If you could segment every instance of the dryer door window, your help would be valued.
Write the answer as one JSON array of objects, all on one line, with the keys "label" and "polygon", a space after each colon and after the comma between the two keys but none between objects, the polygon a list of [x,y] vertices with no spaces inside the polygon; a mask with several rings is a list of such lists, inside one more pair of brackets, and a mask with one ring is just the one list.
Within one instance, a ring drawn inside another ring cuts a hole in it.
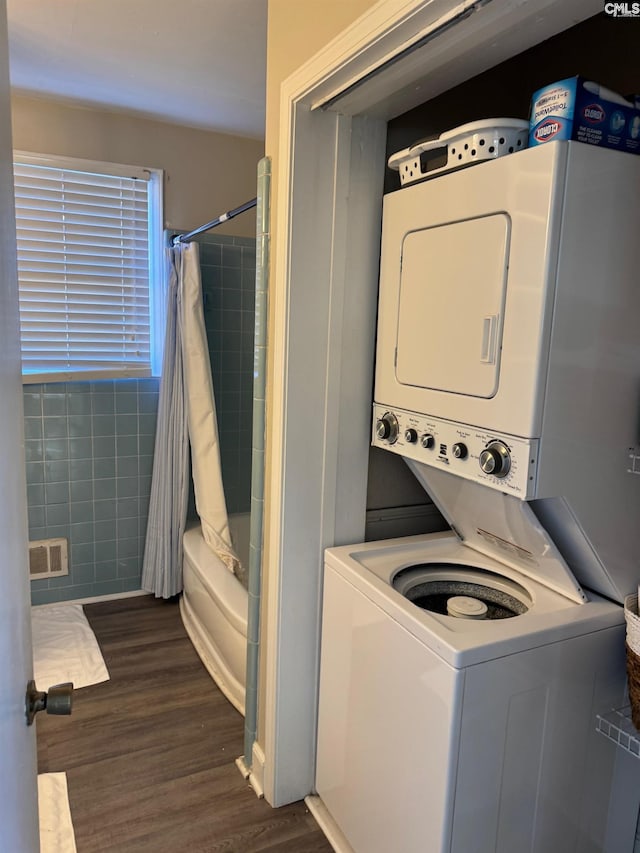
[{"label": "dryer door window", "polygon": [[396,349],[396,377],[400,384],[484,398],[494,397],[498,389],[509,245],[510,219],[505,213],[499,213],[479,218],[451,223],[408,233],[403,241],[399,309]]}]

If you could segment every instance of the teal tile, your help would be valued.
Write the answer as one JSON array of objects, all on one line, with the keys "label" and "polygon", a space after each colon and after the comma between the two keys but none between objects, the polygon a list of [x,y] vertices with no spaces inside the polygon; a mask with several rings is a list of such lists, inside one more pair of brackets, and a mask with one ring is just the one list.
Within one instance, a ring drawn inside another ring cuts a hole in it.
[{"label": "teal tile", "polygon": [[48,538],[47,537],[47,530],[45,524],[41,527],[29,527],[29,541],[33,542]]},{"label": "teal tile", "polygon": [[138,435],[138,452],[140,456],[153,456],[155,444],[155,435]]},{"label": "teal tile", "polygon": [[69,463],[66,459],[61,461],[47,461],[44,463],[45,479],[45,483],[68,483],[69,479]]},{"label": "teal tile", "polygon": [[94,543],[85,543],[81,544],[73,544],[71,547],[71,557],[72,565],[89,563],[94,561]]},{"label": "teal tile", "polygon": [[118,539],[118,559],[126,559],[138,556],[139,552],[138,538],[136,538]]},{"label": "teal tile", "polygon": [[116,443],[114,434],[107,436],[95,436],[93,439],[93,455],[95,459],[100,459],[112,457],[115,457],[116,453]]},{"label": "teal tile", "polygon": [[227,309],[226,305],[222,312],[222,329],[230,331],[241,331],[242,327],[242,310],[235,310]]},{"label": "teal tile", "polygon": [[86,524],[93,523],[94,519],[94,504],[93,500],[86,500],[84,501],[75,501],[70,504],[70,520],[73,525],[80,524]]},{"label": "teal tile", "polygon": [[66,480],[65,482],[49,482],[44,486],[45,492],[45,503],[48,505],[64,503],[68,504],[69,500],[69,484]]},{"label": "teal tile", "polygon": [[137,388],[133,388],[132,392],[124,393],[117,393],[115,399],[115,410],[117,415],[128,414],[137,414],[138,410],[138,399]]},{"label": "teal tile", "polygon": [[118,435],[116,438],[116,453],[118,457],[130,457],[138,455],[138,437],[136,433],[135,435]]},{"label": "teal tile", "polygon": [[41,440],[43,436],[43,423],[42,418],[26,417],[24,420],[24,430],[25,440],[29,441],[32,440]]},{"label": "teal tile", "polygon": [[77,436],[69,439],[69,458],[73,460],[76,459],[93,459],[93,452],[92,439],[89,437],[78,438]]},{"label": "teal tile", "polygon": [[70,514],[69,503],[67,502],[54,503],[48,502],[46,506],[46,523],[48,528],[61,525],[67,525],[70,520]]},{"label": "teal tile", "polygon": [[[225,286],[222,292],[222,300],[223,316],[229,311],[237,311],[239,312],[242,306],[242,292],[240,287],[235,287],[231,288]],[[238,283],[240,283],[240,277],[238,277]]]},{"label": "teal tile", "polygon": [[139,479],[139,496],[148,496],[151,490],[152,478],[150,475],[140,475],[138,479]]},{"label": "teal tile", "polygon": [[70,529],[69,524],[50,524],[47,529],[46,538],[70,538]]},{"label": "teal tile", "polygon": [[229,352],[241,352],[242,348],[241,336],[240,332],[224,329],[221,334],[221,348],[225,354]]},{"label": "teal tile", "polygon": [[42,462],[27,462],[25,467],[27,484],[36,484],[44,482],[44,466]]},{"label": "teal tile", "polygon": [[138,517],[132,517],[130,518],[120,518],[117,522],[117,535],[119,540],[136,537],[138,536]]},{"label": "teal tile", "polygon": [[[95,529],[92,521],[86,522],[74,523],[73,518],[72,517],[70,527],[70,538],[72,542],[76,544],[89,543],[93,543],[95,539]],[[73,504],[72,506],[71,514],[73,515]]]},{"label": "teal tile", "polygon": [[139,378],[121,378],[114,381],[114,390],[115,394],[137,393]]},{"label": "teal tile", "polygon": [[201,266],[212,265],[220,266],[222,261],[222,251],[221,246],[199,241],[200,253],[200,260]]},{"label": "teal tile", "polygon": [[30,531],[44,527],[46,523],[44,506],[40,505],[28,506],[28,508],[28,523]]},{"label": "teal tile", "polygon": [[114,380],[100,380],[102,381],[91,382],[91,394],[113,394],[114,392],[115,384]]},{"label": "teal tile", "polygon": [[71,414],[68,418],[68,432],[70,438],[81,437],[90,437],[92,433],[92,420],[89,414],[84,413],[82,414]]},{"label": "teal tile", "polygon": [[138,418],[138,429],[140,434],[149,435],[155,435],[156,429],[157,418],[155,414],[141,414]]},{"label": "teal tile", "polygon": [[118,576],[121,578],[127,578],[138,577],[141,575],[142,559],[137,557],[128,557],[126,558],[118,559]]},{"label": "teal tile", "polygon": [[137,381],[138,392],[154,393],[158,393],[160,381],[158,378],[145,378],[139,379]]},{"label": "teal tile", "polygon": [[74,480],[72,479],[70,483],[70,495],[71,501],[93,501],[93,480]]},{"label": "teal tile", "polygon": [[243,355],[242,351],[239,349],[235,351],[226,351],[222,354],[221,361],[221,375],[224,376],[227,374],[239,375],[242,367],[242,359]]},{"label": "teal tile", "polygon": [[138,516],[138,500],[135,498],[125,498],[116,500],[117,512],[117,518],[120,519]]},{"label": "teal tile", "polygon": [[109,559],[111,560],[97,561],[95,564],[95,577],[97,581],[102,582],[112,580],[118,577],[117,563],[116,559]]},{"label": "teal tile", "polygon": [[116,480],[113,476],[112,478],[99,479],[95,480],[93,485],[94,489],[94,499],[97,500],[114,499],[117,493],[116,488]]},{"label": "teal tile", "polygon": [[125,477],[116,479],[117,489],[117,498],[137,497],[139,484],[137,475],[136,477]]},{"label": "teal tile", "polygon": [[69,475],[71,481],[91,480],[93,476],[93,462],[91,458],[85,459],[71,459],[69,463]]},{"label": "teal tile", "polygon": [[116,522],[114,517],[113,519],[97,520],[94,525],[95,537],[95,541],[104,543],[111,540],[115,541],[117,537],[116,530]]},{"label": "teal tile", "polygon": [[84,564],[79,564],[73,563],[71,572],[72,576],[73,585],[82,584],[91,584],[95,582],[97,573],[96,566],[92,561]]},{"label": "teal tile", "polygon": [[138,591],[141,587],[141,565],[138,570],[137,574],[129,578],[121,578],[122,588],[122,592],[133,591]]},{"label": "teal tile", "polygon": [[45,438],[43,443],[44,461],[59,461],[69,459],[69,442],[67,438]]},{"label": "teal tile", "polygon": [[60,595],[58,590],[45,589],[37,590],[34,589],[35,582],[32,582],[31,595],[31,600],[33,605],[41,605],[54,603],[60,601]]},{"label": "teal tile", "polygon": [[95,546],[95,558],[97,562],[111,560],[115,560],[117,555],[117,539],[110,539],[103,541],[96,541]]},{"label": "teal tile", "polygon": [[94,503],[94,516],[96,522],[111,520],[115,520],[117,508],[116,501],[112,500],[96,500]]},{"label": "teal tile", "polygon": [[111,436],[115,435],[116,425],[116,420],[115,415],[106,415],[98,414],[92,416],[92,427],[94,436]]},{"label": "teal tile", "polygon": [[138,410],[140,414],[156,414],[158,406],[158,395],[155,393],[140,393],[138,397]]},{"label": "teal tile", "polygon": [[97,580],[93,586],[93,595],[97,596],[104,595],[110,595],[121,592],[123,591],[121,582],[119,579],[115,579],[101,582]]},{"label": "teal tile", "polygon": [[116,459],[112,457],[110,458],[95,458],[93,464],[93,475],[96,480],[115,477],[116,471]]},{"label": "teal tile", "polygon": [[68,437],[67,417],[43,417],[43,438],[48,439],[64,438]]},{"label": "teal tile", "polygon": [[137,435],[138,431],[138,416],[129,414],[119,414],[115,419],[115,432],[118,436],[131,435]]},{"label": "teal tile", "polygon": [[61,393],[45,393],[42,397],[42,409],[44,416],[66,416],[67,408],[67,400],[65,392]]},{"label": "teal tile", "polygon": [[239,246],[223,246],[222,253],[222,261],[223,271],[225,275],[230,271],[228,268],[240,268],[242,257],[242,248]]},{"label": "teal tile", "polygon": [[89,415],[91,412],[91,398],[88,392],[75,391],[68,394],[67,401],[67,411],[69,416],[76,415]]},{"label": "teal tile", "polygon": [[33,417],[40,418],[42,415],[42,399],[39,392],[29,392],[25,390],[23,394],[24,415],[27,417]]},{"label": "teal tile", "polygon": [[91,401],[92,409],[92,413],[94,416],[107,415],[113,415],[115,411],[115,396],[112,394],[94,394]]},{"label": "teal tile", "polygon": [[139,472],[139,458],[136,454],[135,456],[119,457],[116,462],[116,472],[118,477],[124,477],[137,476]]}]

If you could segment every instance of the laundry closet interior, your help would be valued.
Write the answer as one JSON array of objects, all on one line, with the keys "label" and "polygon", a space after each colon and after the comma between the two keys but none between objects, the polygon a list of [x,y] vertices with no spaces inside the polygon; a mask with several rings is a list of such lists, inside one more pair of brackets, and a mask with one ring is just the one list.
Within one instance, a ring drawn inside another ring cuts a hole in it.
[{"label": "laundry closet interior", "polygon": [[[525,574],[535,587],[501,587],[500,600],[487,602],[515,608],[505,615],[490,662],[474,653],[475,641],[464,638],[476,628],[450,627],[452,613],[419,605],[444,616],[442,642],[435,650],[454,670],[427,665],[420,649],[420,619],[396,599],[385,609],[386,584],[412,602],[431,594],[424,577],[415,577],[425,557],[415,539],[396,546],[396,562],[390,569],[387,546],[377,546],[375,532],[362,544],[331,548],[326,556],[316,796],[309,803],[337,850],[389,850],[393,839],[404,839],[398,850],[635,850],[640,766],[596,733],[595,709],[601,701],[605,712],[609,704],[624,700],[624,621],[621,607],[625,595],[633,592],[633,553],[638,537],[632,532],[622,549],[626,566],[617,580],[588,566],[582,570],[584,552],[567,531],[571,523],[557,522],[558,507],[536,505],[534,518],[524,498],[544,497],[531,484],[540,461],[540,489],[549,488],[557,470],[567,463],[572,481],[594,489],[609,482],[589,480],[589,459],[580,455],[581,438],[564,435],[551,453],[530,442],[521,450],[516,437],[531,435],[525,404],[518,410],[517,395],[510,399],[510,407],[482,421],[483,402],[497,395],[493,379],[485,389],[467,376],[459,377],[443,363],[438,385],[424,383],[430,391],[424,406],[416,389],[423,372],[419,359],[429,347],[403,350],[402,332],[420,338],[415,313],[426,307],[407,297],[414,280],[427,279],[429,251],[455,229],[450,245],[462,252],[473,205],[451,206],[435,186],[442,177],[427,178],[435,184],[423,197],[443,210],[441,221],[421,220],[419,196],[406,223],[397,226],[397,242],[403,241],[402,273],[399,264],[396,302],[381,295],[367,509],[383,503],[386,484],[394,479],[407,484],[407,504],[415,499],[415,483],[405,477],[409,467],[425,488],[425,504],[432,499],[442,513],[430,512],[422,532],[443,531],[434,536],[435,560],[464,571],[468,566],[448,550],[452,536],[445,518],[463,542],[472,543],[490,561],[473,565],[491,573],[497,567],[490,555],[497,553],[499,563],[508,551],[521,566],[561,554],[542,587],[535,589],[538,570]],[[602,14],[581,23],[387,123],[386,158],[424,138],[495,115],[527,120],[532,93],[545,84],[578,74],[618,92],[640,90],[640,79],[633,57],[640,21],[610,19]],[[493,181],[517,184],[517,158],[534,174],[542,160],[556,155],[541,150],[516,152],[510,164],[471,166],[446,185],[475,200]],[[511,249],[539,216],[530,208],[524,217],[530,224],[514,225],[509,195],[498,194],[477,216],[483,223],[473,249],[512,242]],[[606,152],[571,150],[559,173],[565,174],[568,198],[579,193],[575,181],[589,182],[610,160]],[[535,642],[537,660],[501,643],[527,609],[542,621],[534,632],[547,639]],[[386,170],[384,193],[395,193],[383,216],[381,284],[390,263],[390,212],[402,206],[398,173]],[[589,630],[572,634],[561,615],[555,628],[553,616],[573,600],[584,618],[592,607],[595,618]],[[532,688],[540,670],[555,670],[554,677],[575,697],[564,705],[555,688],[542,694]],[[497,694],[511,664],[520,685],[509,695],[499,696],[493,709],[484,708],[487,692]],[[633,187],[639,185],[636,158],[618,152],[612,156]],[[449,393],[450,407],[442,406],[443,420],[423,417],[432,404],[438,414],[438,388]],[[564,254],[589,256],[590,243],[578,235]],[[410,238],[431,229],[436,235],[424,238],[428,250],[411,253]],[[431,450],[448,466],[416,463],[423,450]],[[401,768],[425,761],[424,741],[432,750],[427,773]],[[576,767],[584,759],[583,773],[571,767],[565,777],[559,764],[553,768],[553,753]],[[390,701],[374,708],[383,678]],[[490,317],[507,328],[503,302]],[[416,683],[403,679],[399,659],[409,671],[415,666]],[[433,679],[426,703],[420,695],[428,671]],[[480,459],[481,473],[455,465]],[[571,790],[572,780],[585,779],[588,790]],[[622,488],[637,503],[637,482]],[[577,583],[564,561],[580,564]],[[575,719],[559,719],[575,700]],[[598,193],[587,196],[598,219]],[[513,530],[532,530],[514,545]],[[458,682],[452,672],[467,668],[466,681]],[[462,582],[458,594],[464,597],[468,578],[445,579]],[[503,702],[508,709],[503,718],[494,711]],[[500,350],[500,333],[488,324]],[[473,263],[458,275],[472,277]],[[500,744],[500,758],[491,754],[493,744]],[[404,391],[394,392],[392,373]],[[438,294],[438,305],[446,303],[446,294]],[[617,179],[624,199],[624,177]],[[446,321],[455,323],[455,306]],[[427,365],[438,375],[439,362]]]}]

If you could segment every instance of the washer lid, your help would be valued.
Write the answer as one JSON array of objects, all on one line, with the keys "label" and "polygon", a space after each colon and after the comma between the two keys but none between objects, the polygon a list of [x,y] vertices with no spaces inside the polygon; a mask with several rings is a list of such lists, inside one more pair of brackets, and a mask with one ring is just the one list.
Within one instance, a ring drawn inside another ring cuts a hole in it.
[{"label": "washer lid", "polygon": [[583,603],[588,599],[549,535],[540,523],[527,502],[442,470],[405,458],[406,463],[431,497],[445,518],[465,545],[521,572],[577,603]]}]

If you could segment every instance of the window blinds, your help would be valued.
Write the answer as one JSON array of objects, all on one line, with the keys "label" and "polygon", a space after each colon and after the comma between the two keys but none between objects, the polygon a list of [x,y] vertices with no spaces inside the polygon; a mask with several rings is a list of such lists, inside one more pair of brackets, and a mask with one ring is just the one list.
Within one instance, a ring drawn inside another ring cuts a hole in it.
[{"label": "window blinds", "polygon": [[23,374],[52,380],[51,374],[63,374],[61,378],[77,378],[150,375],[149,244],[149,179],[142,169],[137,176],[103,174],[19,161],[14,164],[20,310]]}]

